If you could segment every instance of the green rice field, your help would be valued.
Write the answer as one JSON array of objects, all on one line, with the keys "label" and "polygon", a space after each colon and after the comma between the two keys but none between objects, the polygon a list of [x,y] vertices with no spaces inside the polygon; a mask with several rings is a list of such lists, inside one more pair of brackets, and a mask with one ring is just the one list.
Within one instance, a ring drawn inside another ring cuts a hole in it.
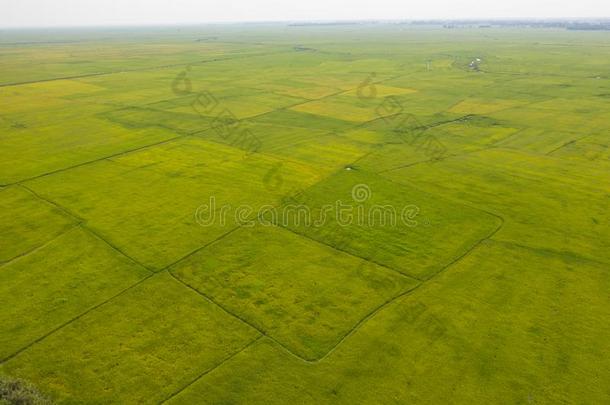
[{"label": "green rice field", "polygon": [[27,380],[51,402],[61,404],[610,404],[610,32],[526,28],[448,28],[410,24],[300,25],[260,23],[152,28],[1,30],[0,41],[0,378]]}]

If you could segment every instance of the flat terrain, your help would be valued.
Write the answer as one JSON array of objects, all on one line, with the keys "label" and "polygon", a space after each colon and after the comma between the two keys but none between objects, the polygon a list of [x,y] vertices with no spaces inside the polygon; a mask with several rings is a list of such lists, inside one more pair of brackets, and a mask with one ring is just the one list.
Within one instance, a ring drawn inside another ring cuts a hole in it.
[{"label": "flat terrain", "polygon": [[[1,31],[0,41],[0,374],[27,380],[58,403],[293,404],[419,403],[598,404],[610,402],[610,33],[535,29],[448,29],[400,24],[295,26],[258,24],[102,30]],[[349,219],[336,207],[351,207]]]}]

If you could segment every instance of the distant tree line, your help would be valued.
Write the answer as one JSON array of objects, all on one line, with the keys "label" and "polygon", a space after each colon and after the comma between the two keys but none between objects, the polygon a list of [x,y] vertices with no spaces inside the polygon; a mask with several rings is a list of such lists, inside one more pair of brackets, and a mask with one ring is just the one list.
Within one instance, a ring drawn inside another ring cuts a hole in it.
[{"label": "distant tree line", "polygon": [[287,26],[334,26],[355,25],[388,24],[431,25],[441,26],[448,29],[455,28],[481,28],[504,27],[545,28],[555,28],[571,30],[586,30],[591,31],[610,30],[610,19],[509,19],[505,20],[373,20],[351,21],[306,22],[290,23]]}]

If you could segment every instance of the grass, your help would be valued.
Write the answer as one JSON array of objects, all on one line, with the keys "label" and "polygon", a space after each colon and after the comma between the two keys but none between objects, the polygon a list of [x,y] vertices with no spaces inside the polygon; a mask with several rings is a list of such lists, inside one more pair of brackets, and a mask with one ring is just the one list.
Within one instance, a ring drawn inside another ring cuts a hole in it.
[{"label": "grass", "polygon": [[57,207],[38,199],[34,195],[22,188],[16,187],[0,189],[0,231],[3,243],[0,247],[0,263],[8,262],[41,246],[67,230],[74,225],[76,221],[68,216]]},{"label": "grass", "polygon": [[[609,208],[610,194],[608,33],[539,29],[459,28],[394,24],[296,26],[279,24],[217,26],[3,32],[0,42],[0,333],[0,403],[122,403],[231,404],[476,403],[594,404],[610,402]],[[325,207],[339,203],[351,209],[352,221]],[[480,72],[467,67],[474,58],[480,58]],[[237,136],[246,132],[255,145]]]}]

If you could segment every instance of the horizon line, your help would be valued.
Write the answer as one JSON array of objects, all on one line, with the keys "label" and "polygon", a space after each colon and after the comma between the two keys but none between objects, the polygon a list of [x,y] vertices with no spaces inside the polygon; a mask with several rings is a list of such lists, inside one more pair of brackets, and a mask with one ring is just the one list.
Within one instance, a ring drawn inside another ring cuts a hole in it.
[{"label": "horizon line", "polygon": [[213,21],[185,22],[118,23],[75,25],[34,25],[12,26],[0,26],[0,30],[64,29],[79,29],[88,28],[92,29],[109,28],[181,27],[191,27],[215,25],[278,24],[309,24],[313,25],[320,24],[349,23],[391,24],[408,23],[448,23],[453,22],[457,23],[496,22],[560,22],[605,21],[610,22],[610,16],[605,17],[475,17],[453,18],[422,18],[386,19],[382,18],[372,19],[346,18],[324,19],[286,19],[264,20],[235,20]]}]

